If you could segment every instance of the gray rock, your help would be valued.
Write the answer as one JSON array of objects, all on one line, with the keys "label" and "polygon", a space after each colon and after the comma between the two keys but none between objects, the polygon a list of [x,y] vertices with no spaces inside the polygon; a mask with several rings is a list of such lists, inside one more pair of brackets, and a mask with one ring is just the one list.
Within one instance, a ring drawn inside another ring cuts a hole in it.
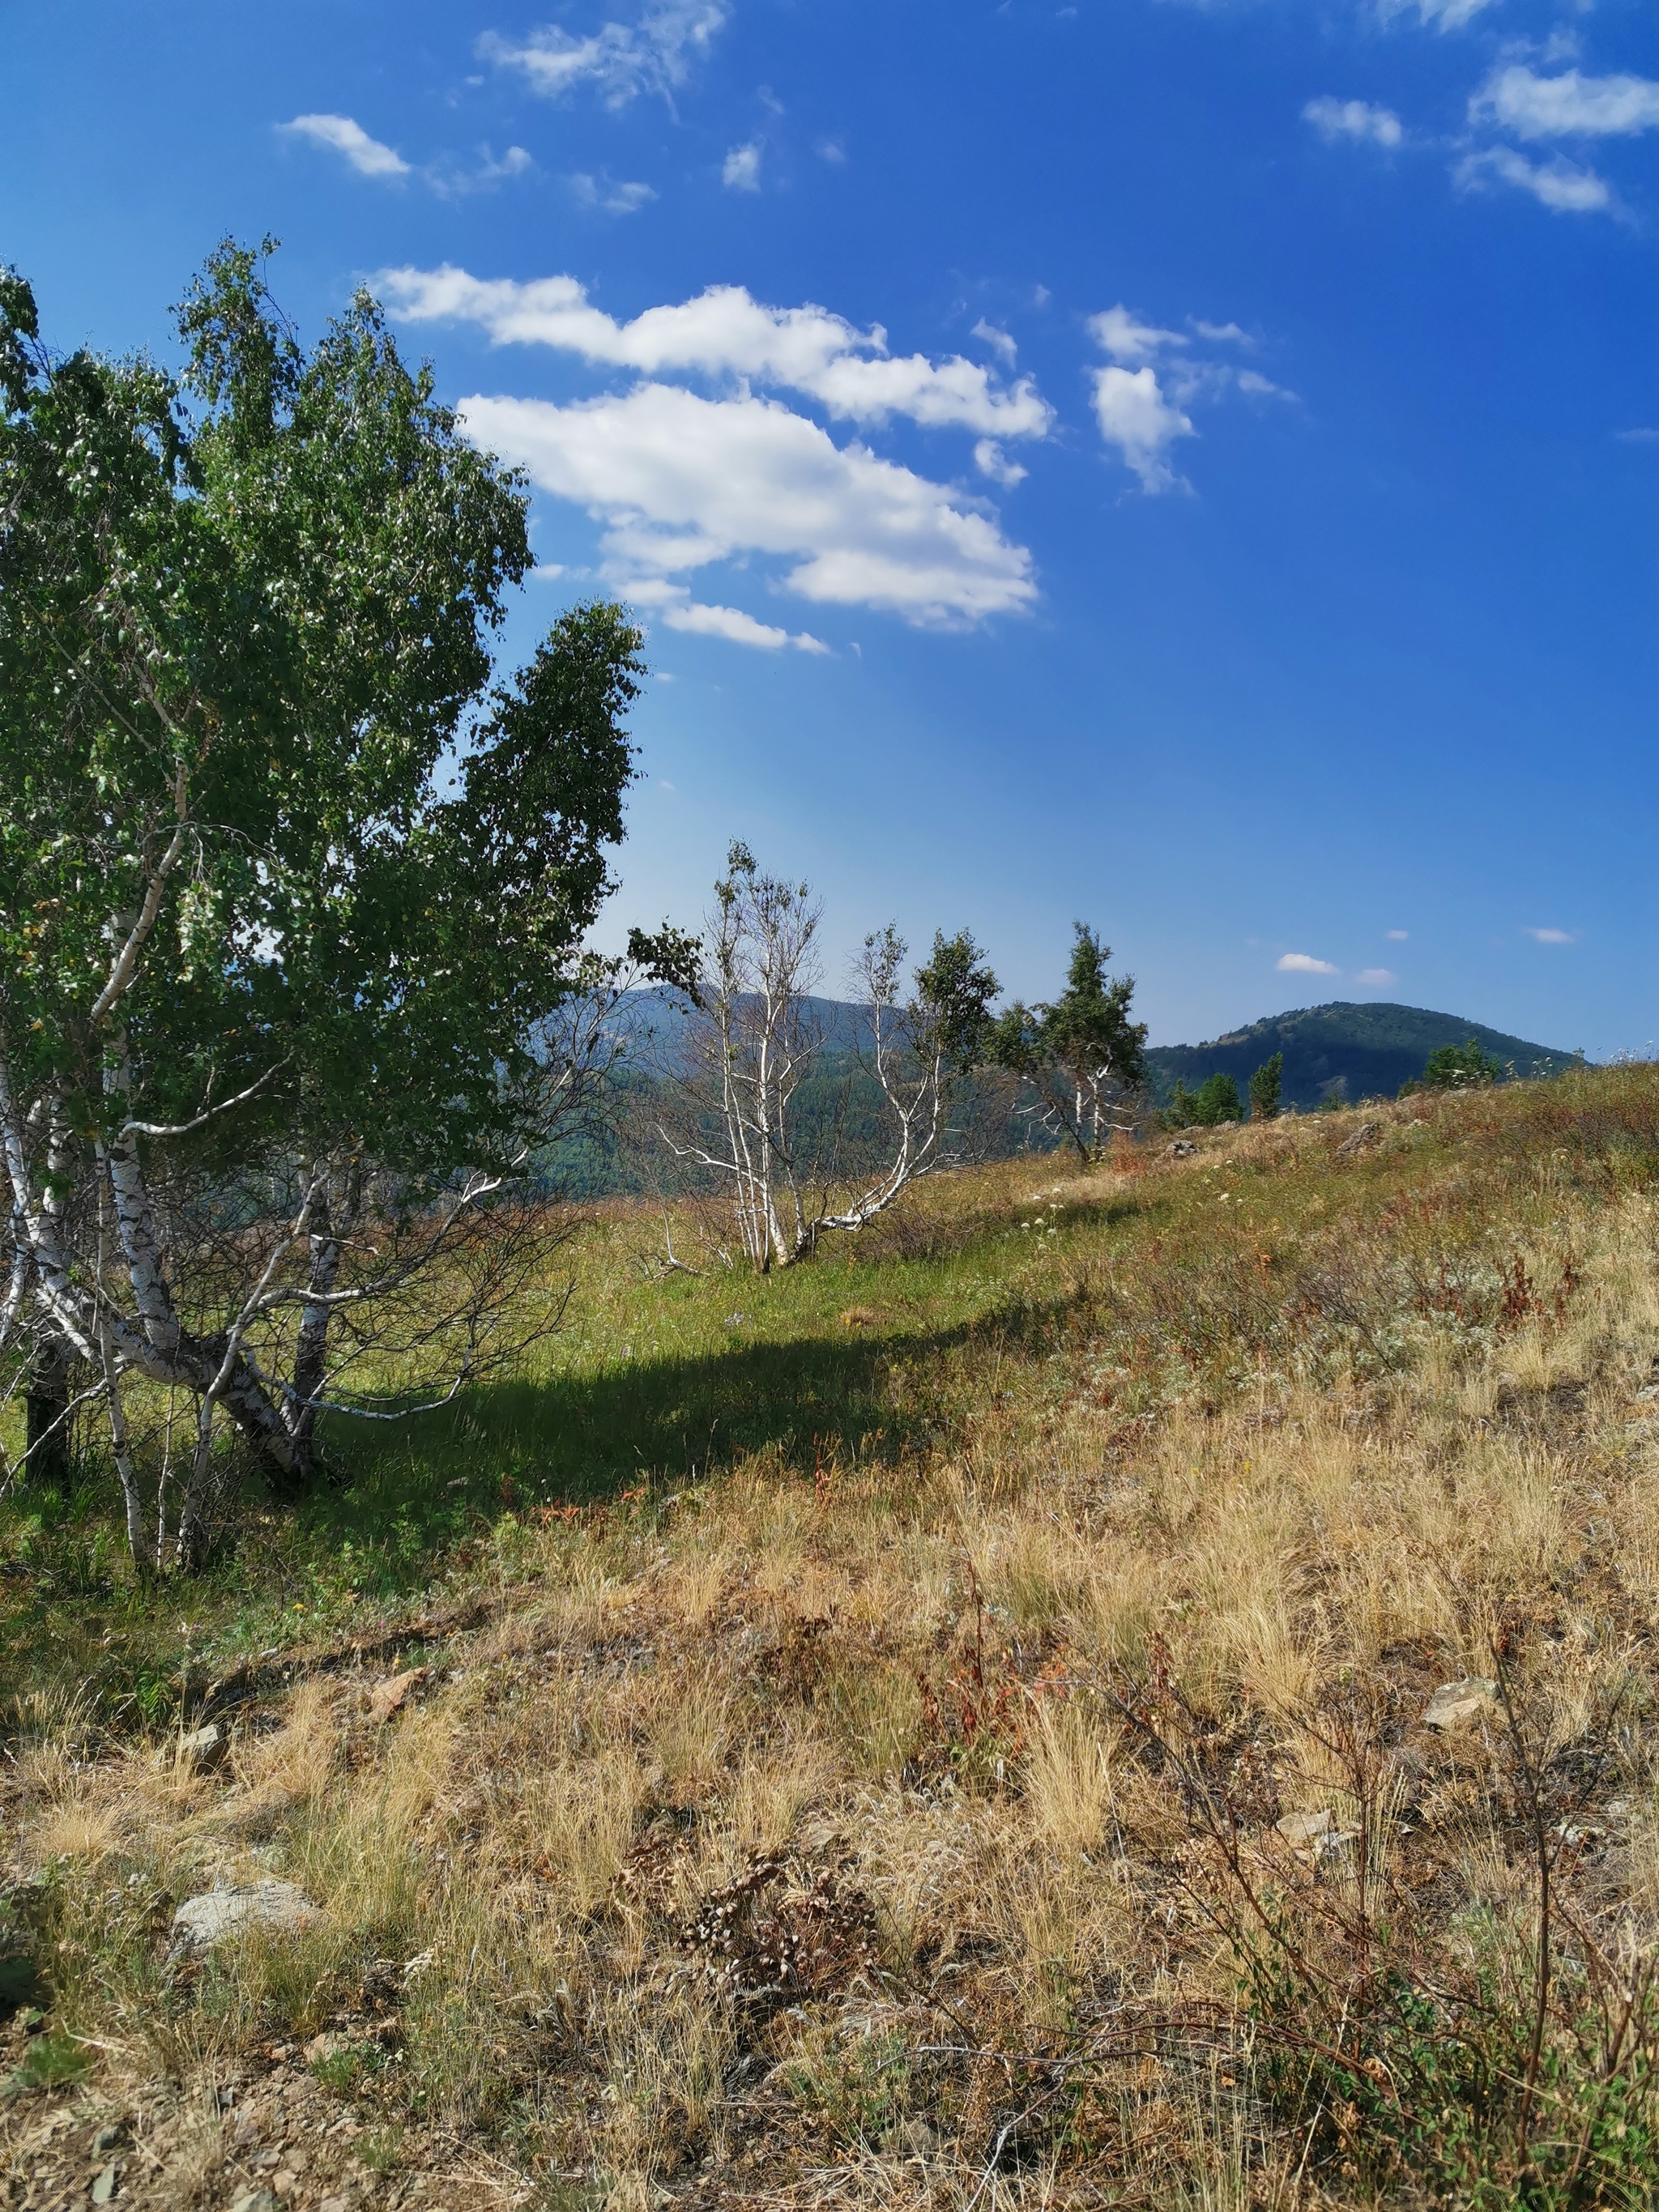
[{"label": "gray rock", "polygon": [[260,2188],[244,2192],[234,2199],[230,2208],[230,2212],[282,2212],[280,2199],[269,2189]]},{"label": "gray rock", "polygon": [[1470,1677],[1441,1686],[1433,1693],[1423,1717],[1425,1725],[1443,1732],[1456,1730],[1496,1710],[1498,1685],[1491,1679]]},{"label": "gray rock", "polygon": [[193,1768],[205,1768],[220,1763],[228,1750],[228,1735],[218,1723],[210,1723],[163,1747],[156,1755],[156,1764],[165,1766],[174,1765]]},{"label": "gray rock", "polygon": [[1200,1148],[1195,1143],[1184,1139],[1176,1139],[1168,1148],[1167,1156],[1173,1158],[1184,1158],[1196,1156]]},{"label": "gray rock", "polygon": [[1307,1849],[1314,1846],[1332,1830],[1332,1816],[1328,1809],[1322,1808],[1316,1811],[1287,1814],[1275,1823],[1277,1831],[1293,1849]]},{"label": "gray rock", "polygon": [[1340,1158],[1351,1157],[1359,1152],[1382,1134],[1382,1124],[1374,1121],[1366,1121],[1359,1125],[1345,1141],[1337,1146],[1335,1156]]},{"label": "gray rock", "polygon": [[283,1932],[300,1932],[321,1918],[319,1909],[292,1882],[268,1877],[246,1887],[216,1888],[185,1901],[176,1909],[173,1926],[173,1949],[205,1950],[252,1925]]},{"label": "gray rock", "polygon": [[90,2194],[91,2203],[97,2207],[108,2204],[115,2195],[118,2185],[119,2169],[118,2162],[112,2160],[100,2172],[91,2185]]}]

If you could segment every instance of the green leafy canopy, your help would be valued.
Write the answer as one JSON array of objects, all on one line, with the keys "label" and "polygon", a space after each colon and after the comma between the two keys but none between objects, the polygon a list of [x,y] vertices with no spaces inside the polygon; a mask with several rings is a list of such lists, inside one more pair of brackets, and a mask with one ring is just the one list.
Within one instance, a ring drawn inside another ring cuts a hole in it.
[{"label": "green leafy canopy", "polygon": [[0,1014],[15,1086],[70,1097],[83,1130],[118,1111],[106,1085],[111,1010],[95,1011],[121,940],[164,885],[119,1016],[150,1120],[174,1123],[257,1085],[247,1109],[216,1124],[216,1143],[246,1158],[277,1132],[304,1149],[349,1141],[421,1180],[517,1148],[529,1134],[539,1029],[585,979],[580,944],[606,895],[634,755],[622,720],[641,679],[641,635],[622,608],[600,601],[564,613],[526,669],[493,684],[493,635],[531,562],[520,479],[465,440],[425,369],[406,368],[373,300],[362,293],[307,353],[276,309],[266,286],[264,248],[220,247],[179,311],[188,366],[177,380],[150,362],[47,354],[23,280],[0,278]]}]

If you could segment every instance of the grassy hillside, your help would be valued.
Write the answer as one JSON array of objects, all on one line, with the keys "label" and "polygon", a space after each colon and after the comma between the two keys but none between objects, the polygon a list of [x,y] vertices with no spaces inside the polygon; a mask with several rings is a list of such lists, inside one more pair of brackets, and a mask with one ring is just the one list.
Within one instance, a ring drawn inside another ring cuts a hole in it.
[{"label": "grassy hillside", "polygon": [[1165,1099],[1177,1078],[1193,1090],[1212,1072],[1231,1074],[1243,1097],[1250,1073],[1276,1052],[1284,1053],[1283,1102],[1308,1110],[1334,1097],[1351,1104],[1368,1097],[1393,1097],[1403,1083],[1419,1076],[1430,1054],[1444,1044],[1461,1045],[1472,1036],[1505,1068],[1523,1078],[1559,1073],[1572,1064],[1576,1055],[1528,1042],[1463,1018],[1388,1003],[1336,1002],[1270,1017],[1205,1044],[1154,1048],[1147,1054],[1157,1095]]},{"label": "grassy hillside", "polygon": [[[1659,1072],[1639,1067],[1215,1133],[1190,1160],[1135,1152],[1083,1178],[1028,1160],[942,1179],[869,1241],[769,1280],[654,1273],[661,1223],[619,1202],[572,1219],[570,1322],[535,1369],[405,1429],[335,1438],[340,1480],[293,1516],[229,1499],[225,1556],[200,1583],[146,1594],[118,1565],[103,1489],[7,1505],[0,1539],[7,1757],[0,1784],[15,2016],[0,2138],[14,2204],[76,2203],[100,2172],[120,2204],[219,2207],[262,2185],[284,2205],[957,2207],[1646,2204],[1659,2177],[1659,1798],[1652,1620],[1659,1593]],[[211,1884],[290,1880],[318,1909],[303,1929],[170,1955],[173,1905]],[[181,1733],[216,1719],[228,1753],[198,1764]],[[1443,1733],[1427,1717],[1449,1684],[1462,1717]]]}]

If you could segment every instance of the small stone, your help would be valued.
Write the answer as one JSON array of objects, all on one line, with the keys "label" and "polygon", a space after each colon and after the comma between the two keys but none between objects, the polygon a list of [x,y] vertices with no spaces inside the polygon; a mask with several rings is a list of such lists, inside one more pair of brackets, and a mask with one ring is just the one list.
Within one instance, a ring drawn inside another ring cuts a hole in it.
[{"label": "small stone", "polygon": [[218,1765],[228,1750],[228,1735],[218,1723],[210,1723],[163,1746],[155,1756],[155,1764],[164,1767],[175,1765],[198,1770]]},{"label": "small stone", "polygon": [[217,1888],[189,1899],[177,1908],[173,1923],[174,1951],[187,1948],[207,1950],[249,1926],[259,1926],[283,1932],[300,1932],[320,1918],[319,1909],[292,1882],[269,1877],[246,1887]]},{"label": "small stone", "polygon": [[1344,1142],[1337,1146],[1335,1156],[1340,1158],[1352,1157],[1378,1138],[1382,1133],[1382,1124],[1374,1121],[1368,1121],[1360,1124]]},{"label": "small stone", "polygon": [[1433,1692],[1423,1717],[1425,1725],[1443,1732],[1455,1730],[1494,1710],[1497,1701],[1498,1682],[1487,1678],[1470,1677],[1441,1686]]},{"label": "small stone", "polygon": [[230,2208],[230,2212],[283,2212],[278,2197],[267,2189],[260,2188],[244,2192],[235,2199]]},{"label": "small stone", "polygon": [[375,1720],[384,1723],[399,1710],[413,1688],[426,1680],[430,1670],[425,1667],[417,1667],[394,1674],[376,1684],[370,1692],[370,1711]]},{"label": "small stone", "polygon": [[320,2202],[317,2212],[350,2212],[350,2201],[345,2195],[336,2195],[325,2196]]},{"label": "small stone", "polygon": [[1196,1144],[1189,1140],[1177,1139],[1168,1147],[1167,1156],[1173,1158],[1185,1158],[1197,1156],[1199,1148]]},{"label": "small stone", "polygon": [[125,2130],[119,2123],[101,2127],[94,2136],[91,2148],[94,2156],[103,2156],[113,2149],[121,2140]]},{"label": "small stone", "polygon": [[1328,1809],[1322,1808],[1316,1811],[1287,1814],[1275,1823],[1276,1830],[1293,1849],[1302,1850],[1316,1846],[1332,1829],[1332,1816]]},{"label": "small stone", "polygon": [[273,2186],[279,2198],[291,2194],[297,2184],[299,2177],[291,2168],[284,2168],[278,2171],[274,2177]]},{"label": "small stone", "polygon": [[91,2186],[90,2196],[93,2205],[108,2204],[116,2194],[118,2178],[118,2163],[112,2160],[97,2176]]}]

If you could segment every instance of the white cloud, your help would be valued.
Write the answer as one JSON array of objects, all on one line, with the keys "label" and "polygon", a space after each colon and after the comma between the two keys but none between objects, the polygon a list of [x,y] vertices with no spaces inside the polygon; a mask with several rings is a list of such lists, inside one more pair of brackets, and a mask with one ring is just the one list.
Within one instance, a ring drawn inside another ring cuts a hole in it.
[{"label": "white cloud", "polygon": [[658,0],[658,4],[646,7],[635,26],[609,21],[596,33],[580,38],[552,25],[536,30],[517,44],[493,32],[477,41],[481,58],[521,73],[535,93],[555,99],[585,83],[594,84],[607,106],[620,109],[643,91],[655,92],[672,100],[672,91],[685,82],[693,65],[704,56],[729,15],[722,0]]},{"label": "white cloud", "polygon": [[760,168],[763,148],[758,142],[751,142],[729,150],[722,164],[721,179],[727,189],[755,192],[760,189]]},{"label": "white cloud", "polygon": [[1616,205],[1611,186],[1595,171],[1581,168],[1558,157],[1547,164],[1534,164],[1513,149],[1498,146],[1466,158],[1454,171],[1454,179],[1463,190],[1480,189],[1492,177],[1530,193],[1554,213],[1610,212]]},{"label": "white cloud", "polygon": [[638,605],[657,609],[665,625],[680,632],[712,635],[764,650],[775,651],[788,647],[816,655],[828,654],[830,648],[810,633],[791,633],[781,628],[763,623],[743,611],[719,605],[692,602],[686,587],[663,580],[635,578],[628,586],[629,598]]},{"label": "white cloud", "polygon": [[522,466],[543,489],[582,506],[605,524],[607,571],[622,586],[656,584],[716,562],[761,554],[785,561],[784,587],[818,604],[862,605],[896,613],[915,625],[962,627],[1029,606],[1037,595],[1029,552],[1007,539],[984,506],[856,446],[840,450],[821,428],[777,403],[750,396],[714,401],[662,383],[644,382],[629,393],[566,404],[507,398],[471,398],[460,410],[470,435]]},{"label": "white cloud", "polygon": [[1491,3],[1492,0],[1378,0],[1379,12],[1386,20],[1414,9],[1420,24],[1432,24],[1443,32],[1464,27]]},{"label": "white cloud", "polygon": [[1251,397],[1275,397],[1295,401],[1297,395],[1273,383],[1253,369],[1243,369],[1237,372],[1233,380],[1240,391]]},{"label": "white cloud", "polygon": [[1006,388],[991,371],[957,355],[937,362],[920,355],[893,358],[880,325],[864,331],[817,306],[779,310],[757,302],[743,286],[716,286],[681,304],[649,308],[629,323],[619,323],[592,303],[580,282],[565,275],[525,283],[478,278],[446,264],[433,271],[405,267],[384,270],[375,282],[394,313],[411,321],[462,319],[479,324],[496,343],[538,343],[577,354],[592,362],[655,375],[677,371],[743,379],[806,392],[836,416],[872,424],[898,413],[929,427],[959,427],[996,439],[1046,436],[1054,414],[1028,377]]},{"label": "white cloud", "polygon": [[411,167],[390,147],[371,137],[352,118],[331,113],[314,113],[298,116],[279,127],[283,131],[308,139],[340,153],[358,173],[380,179],[410,175]]},{"label": "white cloud", "polygon": [[1011,374],[1017,365],[1018,349],[1016,342],[1007,331],[990,324],[982,316],[972,328],[970,335],[980,339],[993,349],[1003,361]]},{"label": "white cloud", "polygon": [[1659,127],[1659,82],[1627,74],[1591,78],[1573,69],[1553,77],[1541,77],[1522,64],[1498,69],[1470,102],[1471,120],[1493,119],[1528,140],[1567,136],[1627,136]]},{"label": "white cloud", "polygon": [[976,441],[974,449],[974,462],[982,474],[1005,489],[1012,489],[1024,480],[1029,472],[1024,466],[1008,460],[997,441],[982,439]]},{"label": "white cloud", "polygon": [[1391,110],[1355,99],[1342,101],[1327,94],[1310,100],[1302,110],[1304,118],[1313,126],[1329,145],[1341,139],[1371,144],[1393,151],[1403,143],[1404,132],[1399,116]]},{"label": "white cloud", "polygon": [[634,213],[657,198],[657,192],[646,182],[616,182],[585,173],[574,173],[566,180],[574,198],[584,206],[617,215]]},{"label": "white cloud", "polygon": [[1393,985],[1399,980],[1393,971],[1379,967],[1363,969],[1357,974],[1355,981],[1358,985],[1368,988],[1386,988]]},{"label": "white cloud", "polygon": [[1153,361],[1164,348],[1186,348],[1191,342],[1185,335],[1142,322],[1135,314],[1121,303],[1089,319],[1087,325],[1090,334],[1115,362],[1133,366]]},{"label": "white cloud", "polygon": [[1384,934],[1389,942],[1408,942],[1409,933],[1403,929],[1389,929]]},{"label": "white cloud", "polygon": [[1336,975],[1340,972],[1335,965],[1304,953],[1289,952],[1280,957],[1276,964],[1279,972],[1328,975]]},{"label": "white cloud", "polygon": [[1613,434],[1621,442],[1638,444],[1659,444],[1659,428],[1639,426],[1617,431]]},{"label": "white cloud", "polygon": [[1556,927],[1527,927],[1523,933],[1539,944],[1553,946],[1568,945],[1576,941],[1576,933]]},{"label": "white cloud", "polygon": [[441,198],[456,198],[488,190],[503,180],[529,175],[537,167],[532,157],[524,147],[511,145],[498,161],[487,144],[479,149],[478,167],[465,170],[449,156],[427,166],[421,173],[424,182]]},{"label": "white cloud", "polygon": [[839,141],[831,138],[821,141],[817,149],[821,159],[832,165],[844,164],[847,159],[845,149]]},{"label": "white cloud", "polygon": [[1103,440],[1119,449],[1127,465],[1139,476],[1143,489],[1151,494],[1183,487],[1184,482],[1170,465],[1167,451],[1177,438],[1196,434],[1189,417],[1165,397],[1154,369],[1148,365],[1134,370],[1114,365],[1093,372],[1095,410]]},{"label": "white cloud", "polygon": [[[1110,366],[1091,372],[1096,415],[1103,440],[1117,449],[1148,493],[1191,489],[1170,465],[1170,450],[1177,439],[1197,434],[1187,407],[1232,387],[1251,397],[1294,398],[1257,372],[1194,356],[1188,335],[1151,324],[1121,303],[1088,319],[1089,332],[1111,357]],[[1217,325],[1193,318],[1192,328],[1210,341],[1253,347],[1255,342],[1237,323]]]}]

